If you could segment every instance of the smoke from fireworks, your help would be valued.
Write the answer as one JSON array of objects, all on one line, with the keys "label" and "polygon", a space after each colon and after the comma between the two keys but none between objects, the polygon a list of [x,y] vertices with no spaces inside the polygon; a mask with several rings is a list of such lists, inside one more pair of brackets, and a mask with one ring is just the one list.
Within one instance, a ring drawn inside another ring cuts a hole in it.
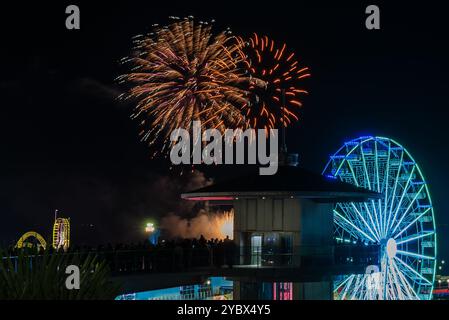
[{"label": "smoke from fireworks", "polygon": [[239,52],[239,43],[226,31],[213,36],[211,24],[201,22],[197,24],[190,18],[180,20],[176,18],[175,22],[165,27],[155,26],[152,34],[136,37],[136,54],[132,57],[122,60],[132,64],[132,72],[119,77],[119,81],[132,85],[129,91],[123,98],[135,98],[138,102],[132,117],[140,120],[142,140],[147,141],[150,146],[158,139],[162,140],[164,148],[170,145],[170,133],[177,128],[191,129],[192,121],[199,120],[204,128],[215,128],[223,132],[227,128],[235,128],[244,125],[244,118],[237,106],[241,105],[245,92],[237,86],[242,75],[237,65],[241,63],[242,56]]},{"label": "smoke from fireworks", "polygon": [[[300,66],[298,61],[295,57],[295,53],[288,51],[286,44],[278,45],[274,40],[264,36],[260,36],[255,33],[248,40],[244,53],[247,55],[243,62],[251,77],[249,83],[247,103],[243,104],[242,111],[248,122],[248,126],[255,128],[264,128],[267,130],[271,128],[277,128],[283,125],[286,127],[295,121],[299,121],[298,114],[298,109],[303,106],[300,100],[301,95],[309,93],[301,87],[301,80],[310,77],[309,68]],[[285,93],[285,104],[283,100],[283,90]],[[239,38],[240,43],[243,44],[242,38]]]},{"label": "smoke from fireworks", "polygon": [[172,214],[162,219],[161,223],[161,227],[167,230],[172,237],[177,238],[198,238],[202,235],[207,239],[225,239],[227,235],[231,239],[233,239],[233,226],[234,210],[229,211],[210,213],[203,211],[199,215],[192,219],[184,219],[178,216]]}]

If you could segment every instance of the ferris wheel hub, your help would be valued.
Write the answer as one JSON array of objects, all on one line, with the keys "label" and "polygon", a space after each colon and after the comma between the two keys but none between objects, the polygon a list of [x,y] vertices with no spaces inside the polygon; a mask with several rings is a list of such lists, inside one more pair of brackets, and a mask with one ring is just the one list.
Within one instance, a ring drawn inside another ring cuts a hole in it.
[{"label": "ferris wheel hub", "polygon": [[397,250],[397,244],[395,239],[391,238],[387,241],[386,246],[386,251],[389,258],[392,259],[396,256]]}]

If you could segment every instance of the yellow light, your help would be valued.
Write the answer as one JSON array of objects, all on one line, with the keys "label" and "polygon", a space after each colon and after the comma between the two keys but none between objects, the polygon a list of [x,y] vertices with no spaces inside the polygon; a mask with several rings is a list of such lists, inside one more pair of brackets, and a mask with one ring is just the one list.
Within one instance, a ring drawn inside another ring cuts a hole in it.
[{"label": "yellow light", "polygon": [[65,251],[69,248],[70,244],[70,218],[56,218],[54,223],[53,230],[53,235],[52,244],[53,248],[58,249],[62,247]]},{"label": "yellow light", "polygon": [[18,241],[16,245],[17,248],[29,247],[32,246],[29,242],[25,241],[29,238],[34,238],[38,241],[39,245],[45,249],[47,244],[46,243],[46,242],[42,236],[36,232],[32,231],[25,233]]}]

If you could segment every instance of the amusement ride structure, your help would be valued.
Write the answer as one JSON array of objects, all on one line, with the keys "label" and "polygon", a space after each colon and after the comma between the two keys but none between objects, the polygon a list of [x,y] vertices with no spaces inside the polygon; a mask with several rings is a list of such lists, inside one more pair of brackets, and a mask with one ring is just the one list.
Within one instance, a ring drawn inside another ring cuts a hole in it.
[{"label": "amusement ride structure", "polygon": [[53,227],[52,240],[52,244],[53,248],[57,249],[62,248],[65,250],[67,250],[70,244],[70,218],[58,218],[55,214],[55,221]]},{"label": "amusement ride structure", "polygon": [[[57,216],[59,210],[55,210],[55,218],[53,226],[52,239],[52,247],[55,249],[63,248],[65,250],[69,249],[70,241],[70,218],[62,218]],[[38,233],[34,231],[29,231],[22,235],[18,241],[16,245],[17,248],[32,247],[41,247],[45,249],[47,247],[47,243],[43,237]]]},{"label": "amusement ride structure", "polygon": [[[32,247],[36,246],[39,247],[46,248],[47,244],[44,238],[38,233],[33,231],[29,231],[22,235],[17,242],[16,245],[17,248]],[[30,241],[33,240],[35,241]]]},{"label": "amusement ride structure", "polygon": [[382,194],[382,198],[363,203],[337,203],[334,209],[335,237],[338,241],[365,244],[376,244],[380,246],[379,266],[373,266],[372,272],[361,275],[350,275],[341,277],[334,285],[334,299],[401,300],[431,299],[435,276],[437,247],[434,214],[430,193],[424,177],[418,165],[408,151],[400,144],[389,138],[369,136],[357,138],[344,144],[330,159],[323,172],[327,177],[338,179]]}]

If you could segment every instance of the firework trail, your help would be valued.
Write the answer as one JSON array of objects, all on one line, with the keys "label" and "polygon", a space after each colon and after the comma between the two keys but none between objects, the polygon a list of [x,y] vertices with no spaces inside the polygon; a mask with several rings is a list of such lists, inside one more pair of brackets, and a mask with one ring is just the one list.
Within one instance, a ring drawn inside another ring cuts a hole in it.
[{"label": "firework trail", "polygon": [[137,105],[131,117],[139,120],[142,127],[140,135],[150,145],[160,138],[163,143],[163,150],[171,145],[169,133],[178,128],[191,129],[192,121],[199,120],[204,128],[215,128],[222,132],[227,128],[237,128],[245,125],[244,117],[239,108],[245,101],[246,91],[239,87],[243,73],[237,66],[242,62],[240,43],[227,30],[213,36],[211,23],[195,23],[191,17],[185,19],[171,18],[175,21],[166,27],[155,26],[154,31],[146,36],[135,37],[135,55],[123,59],[123,63],[129,63],[133,66],[131,72],[119,77],[119,81],[130,85],[130,90],[121,97],[125,99],[132,98],[137,100]]},{"label": "firework trail", "polygon": [[[246,102],[242,106],[242,110],[247,122],[247,127],[271,129],[289,125],[293,122],[299,120],[298,116],[299,108],[302,107],[300,96],[309,93],[300,86],[303,79],[310,77],[309,68],[301,66],[296,58],[294,53],[288,50],[286,44],[279,45],[273,40],[265,36],[260,36],[254,33],[247,42],[238,37],[239,44],[239,48],[245,47],[240,53],[246,57],[242,61],[250,76],[248,82]],[[283,91],[285,91],[285,104],[283,101]]]}]

